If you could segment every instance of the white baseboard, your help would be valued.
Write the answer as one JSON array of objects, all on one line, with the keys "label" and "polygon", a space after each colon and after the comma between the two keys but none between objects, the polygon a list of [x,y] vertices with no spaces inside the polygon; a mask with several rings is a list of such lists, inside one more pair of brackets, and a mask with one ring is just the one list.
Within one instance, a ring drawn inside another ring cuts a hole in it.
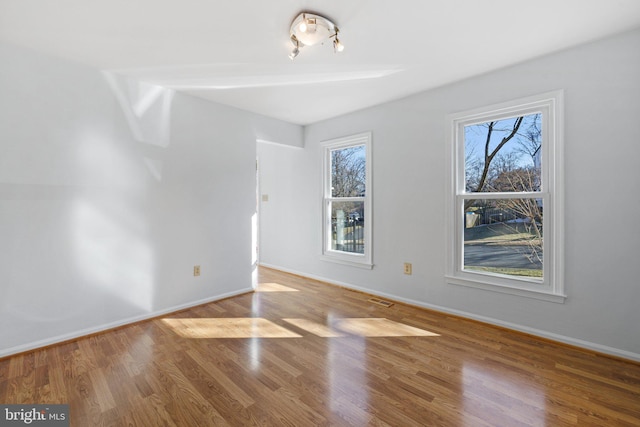
[{"label": "white baseboard", "polygon": [[253,288],[248,288],[224,294],[171,307],[165,309],[144,314],[93,327],[80,330],[17,346],[5,349],[0,349],[0,358],[37,349],[59,343],[75,339],[138,322],[165,315],[189,308],[217,301],[249,292],[253,292]]},{"label": "white baseboard", "polygon": [[613,356],[638,362],[640,362],[640,354],[570,337],[550,332],[489,317],[414,300],[400,297],[390,294],[382,292],[375,292],[369,289],[343,282],[278,266],[265,263],[260,263],[260,265],[266,267],[324,282],[382,297],[428,309],[458,316],[502,327],[578,347]]}]

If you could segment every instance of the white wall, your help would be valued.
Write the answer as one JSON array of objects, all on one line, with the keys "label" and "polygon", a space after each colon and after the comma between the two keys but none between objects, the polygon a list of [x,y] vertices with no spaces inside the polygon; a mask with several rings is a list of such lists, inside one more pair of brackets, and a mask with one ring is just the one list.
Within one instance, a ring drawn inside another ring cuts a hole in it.
[{"label": "white wall", "polygon": [[[300,145],[301,128],[64,61],[9,45],[0,45],[0,286],[0,357],[203,301],[252,290],[251,224],[255,208],[255,173],[256,139],[278,135],[287,143]],[[191,273],[194,265],[201,265],[202,275],[195,279]]]},{"label": "white wall", "polygon": [[[297,150],[271,145],[260,147],[261,158],[274,161],[261,163],[261,192],[269,194],[269,202],[261,204],[261,263],[422,305],[461,314],[640,361],[640,309],[640,288],[635,261],[640,253],[640,200],[638,196],[640,145],[640,30],[514,66],[384,105],[306,127],[304,149]],[[549,91],[565,89],[566,292],[568,297],[564,305],[446,284],[445,279],[445,212],[446,148],[449,129],[447,114]],[[373,254],[375,267],[371,271],[321,261],[321,141],[371,130],[373,134]],[[413,276],[403,275],[402,262],[413,262]]]}]

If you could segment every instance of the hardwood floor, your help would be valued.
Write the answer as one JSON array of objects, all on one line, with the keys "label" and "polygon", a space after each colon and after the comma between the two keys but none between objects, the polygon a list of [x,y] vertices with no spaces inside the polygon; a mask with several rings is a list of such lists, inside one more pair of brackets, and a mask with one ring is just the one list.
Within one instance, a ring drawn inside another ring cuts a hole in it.
[{"label": "hardwood floor", "polygon": [[451,316],[396,303],[389,308],[367,301],[370,296],[268,269],[261,268],[258,291],[79,340],[0,360],[0,403],[69,403],[71,426],[242,426],[247,425],[292,426],[341,425],[379,426],[640,426],[640,364],[627,362]]}]

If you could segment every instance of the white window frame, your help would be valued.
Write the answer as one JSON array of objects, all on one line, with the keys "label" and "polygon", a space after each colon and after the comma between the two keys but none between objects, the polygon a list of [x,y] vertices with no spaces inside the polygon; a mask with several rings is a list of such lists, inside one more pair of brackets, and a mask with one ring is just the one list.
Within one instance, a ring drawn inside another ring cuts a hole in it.
[{"label": "white window frame", "polygon": [[[322,206],[323,216],[322,239],[323,243],[322,250],[322,260],[358,267],[370,269],[373,267],[372,260],[372,222],[373,217],[372,212],[372,132],[366,132],[358,134],[322,142],[323,152],[323,178],[322,191],[323,197]],[[334,201],[364,201],[365,218],[364,225],[364,254],[353,253],[335,250],[331,249],[331,215],[330,204]],[[331,192],[331,151],[361,145],[365,145],[365,197],[345,197],[333,198]]]},{"label": "white window frame", "polygon": [[[563,91],[559,90],[491,106],[454,114],[449,117],[452,131],[449,150],[449,179],[447,195],[447,225],[446,229],[447,255],[446,279],[448,283],[560,303],[563,303],[566,297],[564,293],[564,219],[563,168]],[[543,275],[542,281],[496,274],[463,270],[464,254],[464,225],[463,204],[465,199],[493,199],[516,198],[523,195],[529,197],[533,195],[542,199],[544,208]],[[531,114],[538,112],[542,114],[542,148],[541,161],[542,187],[540,192],[530,193],[478,193],[466,192],[465,179],[464,130],[465,126]]]}]

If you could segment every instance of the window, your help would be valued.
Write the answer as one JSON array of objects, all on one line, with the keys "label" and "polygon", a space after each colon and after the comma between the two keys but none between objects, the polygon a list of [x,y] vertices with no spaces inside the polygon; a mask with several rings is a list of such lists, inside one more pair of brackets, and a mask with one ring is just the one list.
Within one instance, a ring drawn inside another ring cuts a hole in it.
[{"label": "window", "polygon": [[557,302],[564,302],[562,274],[563,247],[561,166],[562,162],[561,119],[562,105],[562,92],[553,92],[534,97],[469,112],[457,114],[452,117],[451,174],[447,236],[449,242],[447,276],[449,283],[480,288]]},{"label": "window", "polygon": [[323,205],[323,259],[366,268],[372,268],[371,241],[371,132],[324,142]]}]

